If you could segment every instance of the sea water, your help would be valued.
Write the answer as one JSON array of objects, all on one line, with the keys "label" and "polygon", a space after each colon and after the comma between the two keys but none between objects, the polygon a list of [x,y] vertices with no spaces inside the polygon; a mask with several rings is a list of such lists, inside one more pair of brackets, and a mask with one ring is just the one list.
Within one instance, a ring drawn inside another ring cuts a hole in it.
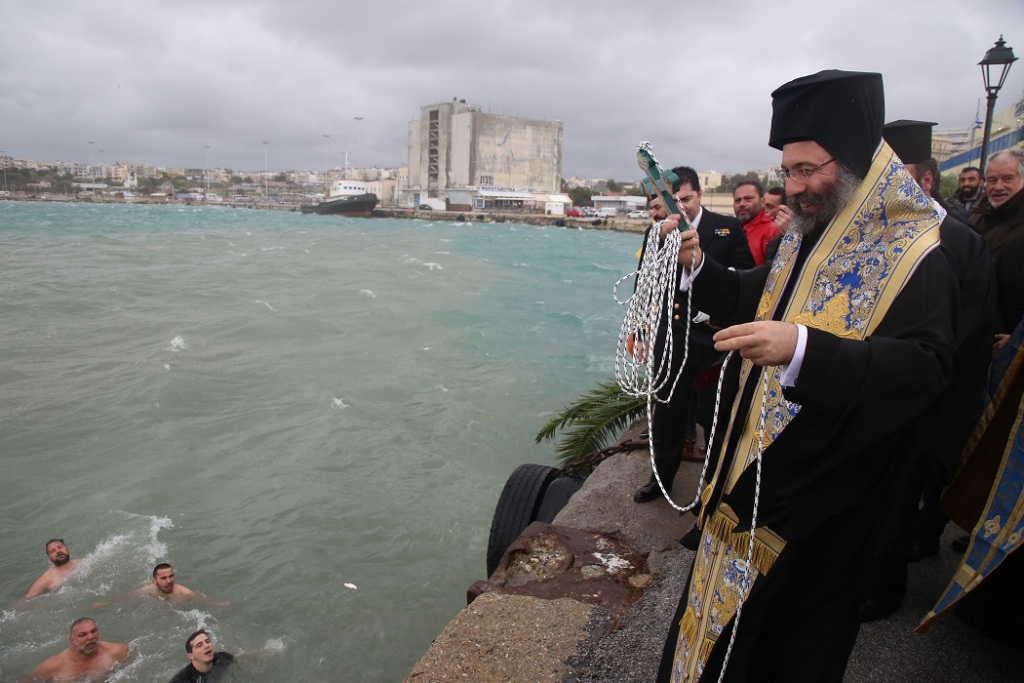
[{"label": "sea water", "polygon": [[[44,659],[66,647],[69,624],[83,614],[97,619],[103,640],[131,643],[132,657],[113,680],[160,682],[186,664],[184,637],[201,626],[211,630],[216,648],[242,654],[236,681],[400,681],[465,602],[466,588],[485,575],[485,552],[493,508],[508,474],[521,462],[553,463],[553,444],[534,444],[534,436],[550,414],[613,374],[615,340],[624,310],[612,300],[612,283],[633,269],[640,235],[499,223],[344,218],[221,208],[37,203],[0,202],[0,678],[19,681]],[[140,588],[159,561],[174,563],[179,583],[231,606],[196,603],[177,607],[155,599],[129,598],[99,610],[91,604]],[[84,565],[61,590],[12,607],[48,565],[43,543],[61,536]]]}]

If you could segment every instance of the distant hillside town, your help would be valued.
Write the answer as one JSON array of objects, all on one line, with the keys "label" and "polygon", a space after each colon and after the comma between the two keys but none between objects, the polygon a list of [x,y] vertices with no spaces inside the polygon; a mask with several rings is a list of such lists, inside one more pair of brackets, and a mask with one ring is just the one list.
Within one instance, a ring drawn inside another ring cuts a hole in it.
[{"label": "distant hillside town", "polygon": [[[610,207],[625,213],[644,208],[646,202],[637,179],[619,180],[563,177],[563,122],[491,114],[461,98],[420,107],[420,117],[408,123],[408,165],[396,167],[343,167],[322,171],[298,170],[236,170],[224,168],[176,168],[124,162],[44,162],[13,157],[0,150],[0,197],[80,198],[93,197],[143,201],[182,201],[239,205],[296,204],[322,199],[326,188],[343,179],[364,181],[368,192],[376,194],[382,207],[443,209],[463,211],[484,210],[562,214],[571,207]],[[981,143],[980,120],[967,127],[934,131],[932,153],[945,175],[954,176],[961,168],[978,165]],[[1024,98],[994,114],[990,152],[1024,145]],[[780,185],[777,166],[730,175],[708,170],[697,173],[705,192],[729,192],[741,180],[758,179],[764,186]]]}]

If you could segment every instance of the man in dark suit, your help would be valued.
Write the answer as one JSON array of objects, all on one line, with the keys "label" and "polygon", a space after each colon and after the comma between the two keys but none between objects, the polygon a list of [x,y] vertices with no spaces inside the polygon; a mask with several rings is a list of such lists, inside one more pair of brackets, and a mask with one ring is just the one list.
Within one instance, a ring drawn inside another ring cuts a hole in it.
[{"label": "man in dark suit", "polygon": [[[652,438],[658,474],[667,491],[671,491],[673,480],[680,466],[693,422],[703,425],[706,434],[713,411],[714,386],[697,391],[693,385],[695,379],[712,365],[720,355],[714,350],[712,338],[714,331],[706,322],[708,317],[695,310],[687,316],[688,296],[677,288],[671,318],[674,342],[672,350],[671,378],[682,372],[677,382],[670,381],[659,393],[652,420]],[[689,223],[697,230],[701,248],[729,267],[740,269],[753,268],[755,264],[742,226],[738,219],[709,211],[701,206],[702,191],[697,173],[690,167],[681,166],[671,169],[679,177],[679,189],[676,198]],[[634,494],[634,502],[645,503],[657,499],[661,493],[653,473],[651,479]],[[683,343],[688,319],[692,320],[686,366],[680,370],[686,349]],[[665,334],[660,331],[655,354],[662,354]]]}]

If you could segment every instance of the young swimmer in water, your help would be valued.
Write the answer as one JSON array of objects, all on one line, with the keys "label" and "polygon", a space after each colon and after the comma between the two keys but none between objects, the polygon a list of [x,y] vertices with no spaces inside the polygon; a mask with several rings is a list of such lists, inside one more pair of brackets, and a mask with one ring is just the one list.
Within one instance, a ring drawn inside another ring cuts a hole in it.
[{"label": "young swimmer in water", "polygon": [[102,609],[117,601],[137,596],[145,596],[159,598],[175,604],[182,604],[188,602],[198,602],[220,607],[230,607],[230,602],[216,600],[176,583],[176,575],[172,565],[165,563],[160,563],[153,569],[151,582],[139,589],[109,601],[99,601],[92,604],[93,609]]}]

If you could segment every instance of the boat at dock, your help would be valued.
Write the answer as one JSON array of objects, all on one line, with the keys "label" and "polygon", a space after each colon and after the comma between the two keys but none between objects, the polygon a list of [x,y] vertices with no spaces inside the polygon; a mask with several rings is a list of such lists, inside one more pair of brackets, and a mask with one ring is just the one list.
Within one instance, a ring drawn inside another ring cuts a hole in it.
[{"label": "boat at dock", "polygon": [[376,195],[368,190],[366,183],[350,180],[339,180],[333,185],[327,198],[319,203],[301,205],[299,210],[303,213],[323,214],[327,215],[370,216],[379,201]]}]

